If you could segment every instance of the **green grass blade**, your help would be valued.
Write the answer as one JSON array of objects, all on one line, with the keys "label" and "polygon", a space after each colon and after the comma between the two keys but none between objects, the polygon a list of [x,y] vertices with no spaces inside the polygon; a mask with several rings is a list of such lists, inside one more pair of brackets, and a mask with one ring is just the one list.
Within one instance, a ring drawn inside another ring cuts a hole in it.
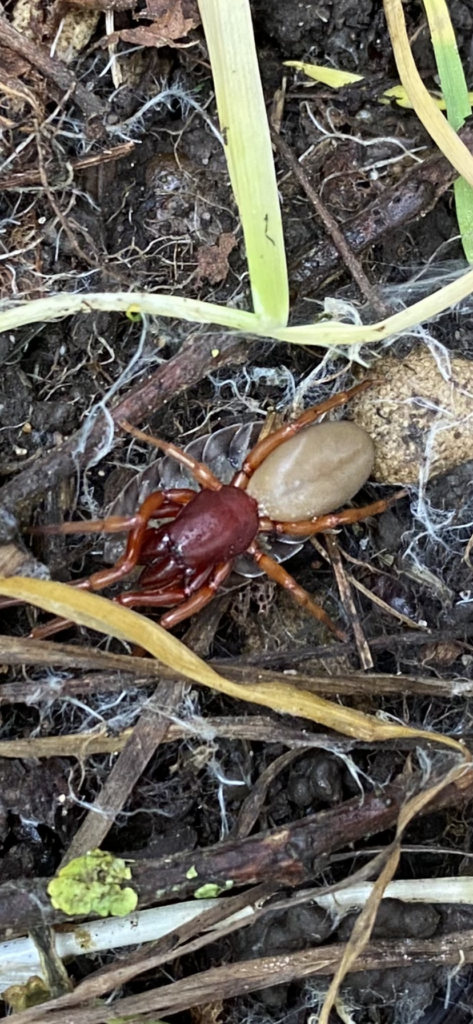
[{"label": "green grass blade", "polygon": [[[450,124],[457,132],[471,113],[471,107],[463,67],[459,56],[454,32],[445,0],[424,0],[424,3],[442,90],[446,104],[447,117]],[[461,177],[454,185],[456,212],[465,255],[469,262],[473,262],[473,188]]]},{"label": "green grass blade", "polygon": [[274,163],[265,104],[259,72],[248,0],[198,0],[211,62],[218,111],[232,187],[238,206],[245,240],[251,287],[255,313],[269,324],[283,325],[288,322],[289,294],[282,224]]},{"label": "green grass blade", "polygon": [[471,153],[436,105],[435,101],[426,88],[420,76],[412,54],[405,18],[402,0],[384,0],[384,10],[399,77],[406,91],[413,108],[419,119],[433,140],[455,169],[473,186],[473,161]]}]

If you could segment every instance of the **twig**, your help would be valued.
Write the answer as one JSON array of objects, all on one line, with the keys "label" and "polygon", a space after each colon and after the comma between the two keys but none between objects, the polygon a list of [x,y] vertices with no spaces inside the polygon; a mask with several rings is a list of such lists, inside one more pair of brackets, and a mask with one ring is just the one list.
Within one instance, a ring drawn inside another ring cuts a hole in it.
[{"label": "twig", "polygon": [[[300,665],[309,660],[325,661],[352,653],[354,644],[336,643],[321,645],[305,645],[297,648],[297,653],[292,649],[288,651],[275,651],[259,654],[240,656],[232,660],[232,666],[262,669],[273,666],[281,670],[287,669],[292,671],[295,665]],[[441,630],[430,630],[414,633],[400,633],[389,636],[385,634],[370,639],[370,650],[390,650],[399,654],[400,649],[418,647],[424,648],[433,644],[456,641],[460,644],[465,652],[472,653],[473,645],[467,642],[466,637],[473,635],[473,625],[463,621],[459,627]]]},{"label": "twig", "polygon": [[327,533],[325,537],[328,552],[333,568],[340,594],[343,606],[352,630],[359,656],[362,669],[367,670],[372,669],[374,664],[369,646],[363,631],[359,616],[357,611],[348,579],[344,569],[336,538],[333,534]]},{"label": "twig", "polygon": [[[423,632],[427,632],[427,625],[418,622],[394,608],[359,581],[350,573],[343,569],[343,571],[346,582],[356,589],[384,611],[391,616],[409,627]],[[366,569],[368,564],[354,558],[341,548],[337,541],[338,552],[346,559],[352,563]],[[327,553],[317,539],[314,537],[310,539],[312,545],[326,562],[329,561]],[[371,565],[369,565],[370,571],[380,575],[386,575]]]},{"label": "twig", "polygon": [[269,788],[279,774],[292,764],[295,759],[311,748],[303,747],[298,749],[291,749],[273,760],[261,773],[248,795],[243,802],[239,812],[237,821],[231,835],[234,839],[247,837],[256,824],[263,808]]},{"label": "twig", "polygon": [[88,266],[94,269],[98,269],[98,262],[90,258],[82,249],[68,223],[67,219],[56,200],[48,181],[44,163],[39,125],[36,123],[36,140],[38,156],[38,165],[40,180],[49,203],[54,213],[58,219],[64,232],[67,237],[72,249],[80,259],[84,261]]},{"label": "twig", "polygon": [[[115,161],[130,155],[135,148],[135,143],[131,141],[86,156],[68,160],[68,167],[72,168],[72,172],[81,172],[95,166]],[[39,169],[33,169],[13,174],[0,180],[0,191],[6,191],[32,187],[41,183],[41,174]]]},{"label": "twig", "polygon": [[[151,660],[103,652],[50,641],[0,636],[0,663],[13,666],[22,664],[52,666],[91,673],[55,682],[56,699],[99,693],[122,692],[124,685],[139,689],[150,687],[158,680],[181,679],[177,673]],[[296,672],[292,666],[290,676],[282,670],[260,668],[244,659],[210,660],[209,664],[233,681],[250,686],[256,681],[274,684],[291,682],[293,686],[326,696],[337,694],[345,696],[373,694],[380,695],[396,694],[459,697],[473,696],[473,681],[467,678],[441,679],[426,675],[405,675],[382,673],[361,674],[355,671],[336,676],[332,675]],[[44,700],[51,701],[51,689],[48,681],[21,679],[11,683],[5,682],[0,688],[0,706],[17,703],[38,704]],[[259,740],[282,742],[279,725],[268,732],[268,721],[264,719],[246,719],[243,734],[241,720],[236,716],[234,733],[231,723],[225,719],[213,720],[212,727],[221,735]],[[0,756],[43,756],[32,751],[30,739],[21,738],[0,743]],[[293,651],[265,656],[268,661],[295,663],[298,659],[315,658],[315,648],[303,648],[301,657]],[[370,642],[371,646],[398,647],[404,637],[384,637]],[[424,645],[451,639],[444,634],[426,638],[415,637],[418,646],[420,639]],[[67,741],[67,737],[37,737],[35,742],[48,743]],[[186,733],[174,726],[170,734],[175,740]],[[345,651],[343,645],[337,645],[339,655]],[[118,735],[115,750],[123,744]],[[459,653],[469,646],[459,645]],[[3,750],[11,750],[12,754],[4,754]],[[47,756],[55,753],[51,747]],[[18,753],[13,753],[18,743]],[[295,737],[291,730],[287,735]],[[101,738],[94,734],[97,742]]]},{"label": "twig", "polygon": [[[139,893],[139,909],[172,898],[191,896],[205,881],[232,879],[235,886],[253,885],[270,878],[274,884],[295,886],[314,879],[318,873],[317,860],[351,843],[391,827],[396,821],[407,796],[411,797],[422,789],[421,773],[414,773],[407,778],[400,776],[380,792],[372,792],[345,802],[332,809],[323,811],[300,820],[235,842],[229,841],[152,860],[136,860],[133,864],[133,884]],[[21,885],[11,881],[0,886],[0,917],[3,935],[8,928],[19,933],[40,922],[50,924],[64,920],[64,914],[53,909],[47,897],[48,878],[21,879]],[[471,771],[465,771],[462,776],[439,793],[422,813],[431,813],[438,808],[458,806],[471,799],[473,788]]]},{"label": "twig", "polygon": [[374,310],[383,318],[389,315],[389,309],[381,300],[369,281],[338,223],[321,200],[316,191],[312,186],[303,168],[290,148],[276,132],[272,131],[271,135],[273,142],[286,163],[290,168],[306,193],[318,215],[325,227],[351,275],[358,285],[360,290]]},{"label": "twig", "polygon": [[[315,976],[330,977],[335,973],[346,948],[342,943],[331,945],[289,954],[285,953],[222,966],[152,989],[145,993],[118,999],[114,1004],[114,1011],[120,1020],[128,1016],[147,1024],[159,1017],[165,1017],[219,1000],[225,1000],[254,991]],[[449,934],[428,940],[377,941],[367,945],[351,970],[358,971],[389,970],[427,962],[443,967],[456,967],[460,962],[469,963],[473,962],[473,931]],[[104,1010],[84,1007],[67,1014],[68,1024],[100,1024],[109,1020]],[[37,1018],[39,1024],[46,1024],[49,1018],[43,1015]],[[18,1024],[23,1024],[22,1015],[18,1019]]]},{"label": "twig", "polygon": [[[350,739],[329,737],[321,733],[311,733],[282,725],[274,719],[259,716],[255,718],[186,718],[182,724],[172,723],[163,737],[161,743],[170,743],[189,738],[207,740],[209,735],[227,740],[284,745],[293,750],[324,750],[337,754],[352,750],[356,741]],[[133,732],[133,727],[125,729],[120,734],[108,735],[105,724],[103,733],[97,731],[4,740],[0,740],[0,757],[37,759],[56,757],[74,757],[82,761],[97,754],[107,754],[118,753],[125,748]],[[413,741],[405,741],[407,749],[412,748]],[[122,691],[127,681],[121,678]]]},{"label": "twig", "polygon": [[[205,1007],[217,1000],[221,1001],[273,986],[314,977],[330,977],[335,973],[346,948],[344,944],[335,943],[292,953],[287,953],[227,964],[156,987],[147,989],[146,993],[117,999],[114,1003],[114,1012],[119,1020],[127,1019],[148,1024],[157,1019],[201,1007],[205,1016]],[[473,930],[438,935],[432,939],[377,940],[367,944],[351,972],[404,969],[428,962],[443,969],[473,962]],[[47,1024],[60,1019],[72,1024],[106,1024],[111,1017],[105,1001],[101,1006],[90,1002],[74,1006],[82,990],[89,984],[87,979],[75,992],[58,1000],[14,1015],[19,1024]],[[169,952],[167,956],[149,957],[149,968],[153,967],[156,960],[162,963],[184,955],[189,949],[179,946],[176,952]],[[458,1021],[458,1005],[453,1007],[452,1021]],[[468,999],[463,1005],[471,1005]],[[146,960],[142,969],[146,970]]]},{"label": "twig", "polygon": [[385,612],[411,628],[425,632],[427,627],[423,624],[400,612],[381,598],[359,581],[351,574],[346,573],[347,580],[361,593]]},{"label": "twig", "polygon": [[[458,176],[451,164],[443,155],[437,153],[411,169],[405,176],[359,213],[342,224],[343,236],[353,252],[359,253],[382,240],[387,233],[425,216],[429,212]],[[301,297],[315,293],[339,265],[339,250],[332,240],[327,240],[307,251],[291,267],[291,281]],[[469,150],[473,153],[473,129],[468,125],[460,130],[458,134]]]},{"label": "twig", "polygon": [[[112,825],[157,748],[165,739],[170,726],[170,714],[175,713],[189,680],[181,677],[165,683],[160,681],[152,697],[145,705],[139,719],[133,728],[95,803],[94,808],[88,814],[72,841],[64,859],[64,863],[101,845]],[[221,602],[213,602],[196,621],[190,625],[183,641],[203,658],[208,652],[208,648],[214,636],[223,609]],[[202,617],[205,624],[199,622]]]},{"label": "twig", "polygon": [[99,794],[79,829],[73,838],[63,860],[63,865],[73,859],[101,845],[126,801],[157,748],[164,738],[169,726],[169,719],[162,715],[174,711],[182,696],[185,683],[164,683],[157,688],[152,701],[148,702],[139,720],[133,729]]},{"label": "twig", "polygon": [[[47,1010],[60,1008],[64,1010],[82,1004],[85,1008],[86,1001],[97,1003],[101,996],[125,985],[144,972],[155,971],[159,966],[174,961],[176,957],[187,956],[232,932],[252,923],[264,914],[266,903],[273,890],[271,883],[264,883],[251,891],[223,900],[212,900],[213,906],[208,908],[209,901],[205,901],[200,913],[186,921],[182,920],[174,929],[151,943],[146,943],[127,955],[100,968],[84,979],[73,991],[42,1008]],[[161,908],[161,913],[169,909],[171,914],[177,907]],[[82,941],[83,948],[87,949],[87,943]],[[78,934],[83,940],[83,933],[79,930]],[[67,1019],[67,1010],[63,1019]]]},{"label": "twig", "polygon": [[72,89],[74,100],[87,117],[103,117],[107,111],[107,106],[95,95],[78,82],[74,74],[59,59],[50,57],[48,50],[42,45],[31,41],[23,34],[17,31],[4,16],[0,15],[0,30],[3,47],[7,47],[27,60],[41,72],[43,76],[57,85],[62,92]]}]

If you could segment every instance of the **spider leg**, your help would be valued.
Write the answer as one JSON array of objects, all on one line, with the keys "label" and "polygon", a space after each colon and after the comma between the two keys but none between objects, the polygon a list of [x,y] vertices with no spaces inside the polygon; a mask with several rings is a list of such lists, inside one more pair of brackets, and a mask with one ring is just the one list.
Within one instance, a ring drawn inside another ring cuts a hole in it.
[{"label": "spider leg", "polygon": [[144,537],[147,529],[149,520],[155,515],[160,516],[163,506],[167,513],[166,518],[176,518],[181,510],[181,504],[187,504],[196,493],[190,490],[188,492],[178,491],[176,499],[172,491],[154,492],[145,499],[134,519],[135,524],[128,535],[125,551],[115,564],[109,568],[95,573],[83,580],[76,581],[71,585],[84,589],[97,591],[117,582],[125,576],[138,564]]},{"label": "spider leg", "polygon": [[[190,617],[213,600],[216,592],[230,573],[233,565],[233,560],[221,564],[212,569],[203,570],[184,587],[176,586],[179,576],[179,569],[175,574],[174,580],[167,580],[168,586],[164,589],[126,592],[117,598],[120,604],[129,607],[158,607],[178,605],[160,619],[160,625],[168,630],[181,621]],[[195,589],[194,593],[189,593],[190,588]]]},{"label": "spider leg", "polygon": [[[155,563],[146,566],[140,576],[138,582],[140,589],[136,591],[126,591],[117,596],[115,600],[122,605],[128,607],[164,607],[182,603],[189,594],[183,584],[183,574],[181,568],[175,559],[163,557]],[[206,569],[205,577],[209,575],[210,570]]]},{"label": "spider leg", "polygon": [[311,520],[292,522],[273,522],[269,520],[261,520],[260,527],[261,532],[271,530],[279,534],[287,534],[291,536],[308,536],[336,528],[340,526],[355,523],[386,511],[393,503],[407,494],[407,490],[401,490],[391,497],[381,500],[360,508],[345,509],[337,513],[330,513]]},{"label": "spider leg", "polygon": [[[134,519],[135,523],[128,536],[125,552],[112,567],[98,572],[83,580],[74,581],[71,585],[81,589],[98,591],[120,580],[125,576],[138,564],[144,536],[150,519],[165,507],[174,519],[179,513],[181,504],[187,504],[196,493],[191,490],[184,490],[154,492],[144,501]],[[73,624],[70,620],[57,617],[49,622],[32,630],[30,636],[39,639],[43,639],[56,633]],[[174,511],[170,508],[173,499],[175,503]]]},{"label": "spider leg", "polygon": [[73,620],[69,620],[61,617],[53,617],[50,621],[39,626],[35,626],[28,635],[27,639],[38,639],[42,640],[54,635],[74,625]]},{"label": "spider leg", "polygon": [[[80,534],[93,533],[117,533],[128,532],[141,523],[143,504],[139,511],[129,516],[110,516],[101,520],[87,520],[31,527],[28,532],[33,535]],[[164,492],[152,492],[165,494],[165,498],[159,509],[159,518],[175,518],[180,506],[188,503],[195,495],[195,490],[182,488]]]},{"label": "spider leg", "polygon": [[[126,607],[167,607],[182,603],[186,597],[186,591],[177,585],[180,577],[178,569],[173,575],[169,575],[165,582],[166,586],[154,592],[130,591],[124,592],[113,600]],[[61,631],[74,624],[72,620],[56,617],[45,624],[34,628],[29,636],[36,639],[44,639]],[[79,586],[83,582],[88,583],[88,579],[75,585]]]},{"label": "spider leg", "polygon": [[221,482],[211,471],[207,466],[197,460],[191,455],[175,445],[136,429],[127,421],[121,421],[119,425],[126,431],[138,439],[143,441],[163,451],[177,461],[186,468],[189,469],[194,477],[204,488],[212,490],[220,490],[222,486]]},{"label": "spider leg", "polygon": [[256,562],[267,575],[290,593],[294,600],[328,628],[339,640],[346,641],[347,637],[345,633],[335,625],[322,607],[313,601],[308,592],[298,584],[290,574],[278,563],[259,549],[255,542],[248,549],[248,553],[252,555]]},{"label": "spider leg", "polygon": [[201,587],[178,607],[162,616],[160,620],[160,625],[166,629],[170,629],[178,623],[190,617],[203,608],[213,600],[217,591],[225,580],[230,574],[233,567],[233,560],[217,565],[212,571],[207,583]]},{"label": "spider leg", "polygon": [[373,381],[365,381],[346,391],[340,392],[319,405],[307,410],[293,422],[285,425],[267,436],[256,444],[248,454],[241,468],[232,479],[232,485],[244,489],[252,475],[272,451],[288,440],[305,427],[317,420],[320,416],[334,408],[349,402],[354,396],[372,386]]},{"label": "spider leg", "polygon": [[167,607],[177,605],[181,605],[186,599],[186,590],[181,586],[169,584],[166,588],[153,592],[149,592],[129,591],[119,595],[116,601],[123,606],[131,608],[136,607]]},{"label": "spider leg", "polygon": [[212,572],[210,567],[201,572],[187,585],[183,584],[182,570],[175,563],[169,572],[163,565],[162,571],[157,571],[155,578],[147,571],[145,587],[138,591],[127,591],[119,595],[115,600],[125,607],[172,607],[183,604],[190,596],[194,589],[198,590],[205,583]]}]

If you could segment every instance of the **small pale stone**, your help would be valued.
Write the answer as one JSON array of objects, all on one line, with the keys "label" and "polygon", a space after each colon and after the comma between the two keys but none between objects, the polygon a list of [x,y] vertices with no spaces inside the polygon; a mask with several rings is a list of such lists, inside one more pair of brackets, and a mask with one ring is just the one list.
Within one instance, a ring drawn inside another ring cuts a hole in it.
[{"label": "small pale stone", "polygon": [[353,400],[347,408],[347,417],[365,429],[373,440],[375,448],[375,462],[372,478],[381,483],[417,483],[428,464],[428,478],[441,474],[468,460],[473,459],[473,361],[452,357],[450,378],[447,382],[440,372],[437,363],[429,349],[422,347],[412,351],[402,362],[390,356],[378,360],[373,370],[373,386]]}]

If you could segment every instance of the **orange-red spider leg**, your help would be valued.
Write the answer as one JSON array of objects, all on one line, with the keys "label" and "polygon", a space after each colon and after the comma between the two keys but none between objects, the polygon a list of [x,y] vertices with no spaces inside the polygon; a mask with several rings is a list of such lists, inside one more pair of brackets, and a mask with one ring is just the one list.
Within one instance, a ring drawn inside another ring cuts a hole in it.
[{"label": "orange-red spider leg", "polygon": [[165,607],[182,604],[186,598],[186,592],[184,588],[169,583],[166,587],[158,591],[153,592],[147,591],[127,591],[115,598],[118,603],[126,607],[132,608],[137,607]]},{"label": "orange-red spider leg", "polygon": [[186,468],[190,470],[197,482],[207,489],[214,490],[220,490],[222,486],[222,482],[214,475],[208,467],[174,444],[148,434],[137,429],[126,421],[121,421],[120,426],[135,437],[157,448],[173,458]]},{"label": "orange-red spider leg", "polygon": [[[123,533],[131,530],[142,522],[142,506],[137,512],[129,516],[110,516],[104,519],[65,522],[61,524],[54,524],[30,527],[28,532],[33,535],[46,535],[87,533]],[[186,505],[196,494],[195,490],[182,488],[166,492],[154,492],[164,494],[164,500],[159,509],[159,514],[161,519],[174,518],[177,513],[176,506]]]},{"label": "orange-red spider leg", "polygon": [[[147,529],[149,520],[156,515],[159,520],[161,507],[166,504],[168,511],[174,495],[174,491],[168,492],[163,491],[150,493],[141,506],[137,517],[138,523],[129,533],[125,550],[123,554],[111,568],[94,573],[88,580],[76,584],[86,589],[99,590],[118,581],[127,575],[138,564],[144,537]],[[180,504],[187,504],[196,493],[190,490],[187,492],[177,491],[177,495],[185,500],[176,501],[175,518],[180,510]]]},{"label": "orange-red spider leg", "polygon": [[206,583],[212,572],[212,567],[208,566],[199,573],[192,574],[188,580],[187,586],[182,584],[182,571],[173,559],[166,561],[164,557],[161,560],[147,567],[140,579],[141,590],[137,591],[126,591],[114,599],[125,607],[173,607],[178,604],[182,604],[192,593],[198,590]]},{"label": "orange-red spider leg", "polygon": [[[233,560],[220,564],[213,569],[206,572],[207,579],[196,592],[189,596],[183,588],[179,588],[171,584],[165,589],[157,591],[127,592],[121,595],[116,599],[122,604],[129,607],[157,607],[174,604],[178,606],[161,617],[160,624],[164,629],[170,629],[178,623],[190,617],[200,610],[213,600],[217,591],[230,573],[233,565]],[[194,581],[194,585],[198,584],[198,581]]]},{"label": "orange-red spider leg", "polygon": [[162,616],[160,620],[160,625],[166,629],[170,629],[178,623],[190,617],[203,608],[213,600],[218,590],[226,579],[230,574],[233,566],[233,560],[217,565],[211,574],[208,582],[179,606]]},{"label": "orange-red spider leg", "polygon": [[271,452],[295,435],[302,429],[317,420],[321,415],[350,401],[354,396],[372,386],[373,381],[365,381],[346,391],[340,392],[320,404],[305,411],[294,421],[281,427],[257,443],[247,456],[240,471],[236,473],[232,481],[233,485],[244,489],[253,472],[258,468]]},{"label": "orange-red spider leg", "polygon": [[274,531],[279,534],[287,534],[291,536],[308,536],[349,524],[361,521],[371,516],[379,514],[385,511],[396,501],[407,494],[406,490],[402,490],[389,498],[380,500],[361,508],[346,509],[336,513],[330,513],[311,520],[292,522],[274,522],[267,520],[261,520],[260,530],[265,532]]},{"label": "orange-red spider leg", "polygon": [[334,624],[323,608],[313,601],[308,592],[297,583],[290,574],[286,572],[280,564],[264,553],[253,543],[247,550],[268,576],[290,593],[294,600],[328,628],[339,640],[346,641],[348,636]]},{"label": "orange-red spider leg", "polygon": [[74,625],[73,620],[69,620],[61,617],[54,617],[48,622],[39,626],[35,626],[28,635],[28,639],[38,639],[42,640],[54,635]]},{"label": "orange-red spider leg", "polygon": [[[192,490],[176,489],[176,491],[164,492],[154,492],[143,502],[137,515],[133,518],[136,524],[128,535],[125,552],[110,569],[102,570],[83,580],[75,581],[72,585],[78,588],[96,591],[104,588],[118,581],[125,576],[138,564],[143,538],[147,528],[149,520],[156,514],[161,514],[162,507],[166,507],[171,514],[171,503],[175,500],[174,517],[178,515],[181,505],[188,503],[195,494]],[[70,620],[57,617],[49,622],[34,629],[30,635],[37,639],[43,639],[60,631],[72,624]],[[106,532],[106,526],[107,520],[103,520],[101,528]]]}]

